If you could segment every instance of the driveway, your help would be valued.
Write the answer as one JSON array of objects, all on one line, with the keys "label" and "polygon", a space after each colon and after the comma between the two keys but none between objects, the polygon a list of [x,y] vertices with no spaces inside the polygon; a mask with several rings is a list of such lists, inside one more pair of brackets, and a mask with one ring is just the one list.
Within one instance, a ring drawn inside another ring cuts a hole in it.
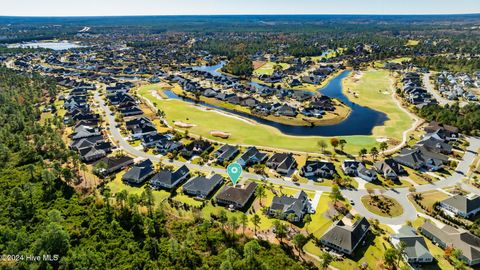
[{"label": "driveway", "polygon": [[[438,91],[434,89],[434,85],[431,83],[430,79],[431,73],[425,73],[423,76],[423,84],[426,90],[438,101],[439,105],[444,106],[448,104],[451,105],[455,103],[456,101],[449,100],[443,97]],[[469,103],[464,101],[460,101],[459,103],[460,107],[464,106]]]},{"label": "driveway", "polygon": [[[94,92],[94,99],[105,113],[105,118],[108,124],[111,136],[119,148],[120,148],[130,155],[144,159],[150,159],[157,162],[161,160],[163,164],[172,165],[178,167],[185,165],[189,168],[207,173],[217,173],[226,175],[226,169],[222,168],[213,167],[205,165],[192,164],[190,163],[166,159],[162,159],[160,155],[154,155],[143,152],[142,150],[129,144],[120,132],[119,128],[116,127],[117,124],[114,116],[109,108],[105,103],[98,92]],[[296,183],[279,178],[271,178],[251,173],[243,173],[242,178],[245,179],[253,179],[268,182],[279,185],[295,188],[299,188],[307,190],[320,191],[330,191],[330,187],[319,186],[312,184]]]},{"label": "driveway", "polygon": [[[384,224],[397,225],[403,224],[409,220],[413,220],[418,216],[415,208],[407,198],[409,192],[408,188],[400,188],[393,190],[392,189],[385,191],[384,195],[394,198],[402,205],[404,209],[403,214],[397,217],[384,217],[376,215],[367,210],[361,202],[361,197],[368,195],[367,190],[363,188],[360,188],[355,190],[343,189],[342,193],[344,197],[355,202],[354,208],[359,214],[369,218],[375,218]],[[226,170],[223,168],[219,168],[202,165],[187,163],[174,160],[161,159],[161,156],[148,154],[130,145],[121,134],[119,129],[116,126],[115,117],[111,115],[111,111],[102,99],[97,91],[95,92],[94,99],[105,113],[105,117],[110,129],[111,135],[116,142],[118,147],[122,148],[126,152],[135,157],[148,158],[154,161],[158,161],[162,160],[162,163],[169,165],[180,166],[185,165],[191,169],[209,173],[211,172],[226,175]],[[467,172],[477,153],[476,152],[480,147],[480,139],[468,136],[467,140],[470,144],[463,158],[459,163],[455,172],[450,176],[431,184],[421,185],[416,186],[417,192],[422,192],[455,185],[460,182]],[[331,187],[317,185],[310,181],[307,183],[296,183],[279,178],[272,178],[250,173],[244,173],[242,179],[253,179],[272,183],[278,185],[289,187],[322,192],[331,192]],[[461,186],[467,190],[480,194],[480,190],[474,188],[466,185]]]},{"label": "driveway", "polygon": [[[403,214],[397,217],[384,217],[376,215],[367,210],[361,202],[361,197],[368,195],[368,193],[365,189],[351,190],[341,190],[344,197],[354,201],[356,203],[353,207],[359,214],[369,218],[376,218],[382,223],[392,225],[399,225],[403,224],[407,221],[416,219],[417,215],[416,209],[408,199],[407,196],[410,193],[409,188],[398,188],[394,189],[385,190],[384,195],[391,197],[398,201],[403,207]],[[417,192],[423,192],[453,186],[460,182],[462,188],[466,190],[480,195],[480,190],[468,185],[461,183],[461,181],[465,176],[469,169],[477,154],[476,152],[480,147],[480,138],[468,137],[467,140],[470,144],[462,159],[458,164],[456,170],[449,176],[445,178],[440,178],[438,181],[431,184],[419,185],[415,187]]]}]

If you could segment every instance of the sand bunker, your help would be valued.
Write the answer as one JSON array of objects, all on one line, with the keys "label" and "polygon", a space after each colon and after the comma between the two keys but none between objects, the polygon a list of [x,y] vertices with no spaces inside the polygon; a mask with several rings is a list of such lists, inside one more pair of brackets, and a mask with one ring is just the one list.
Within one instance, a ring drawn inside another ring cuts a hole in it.
[{"label": "sand bunker", "polygon": [[388,140],[388,138],[384,137],[380,137],[375,140],[378,142],[387,142]]},{"label": "sand bunker", "polygon": [[174,125],[181,128],[189,128],[194,127],[197,125],[182,122],[178,121],[177,121],[173,123],[175,124]]},{"label": "sand bunker", "polygon": [[227,132],[217,131],[211,131],[210,133],[212,136],[221,138],[225,139],[229,138],[231,134]]}]

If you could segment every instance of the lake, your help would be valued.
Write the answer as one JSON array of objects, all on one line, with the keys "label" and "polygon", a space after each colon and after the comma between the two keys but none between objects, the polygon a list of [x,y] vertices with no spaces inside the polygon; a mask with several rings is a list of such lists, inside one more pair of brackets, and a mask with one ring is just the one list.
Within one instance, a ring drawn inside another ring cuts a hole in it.
[{"label": "lake", "polygon": [[69,50],[67,49],[85,47],[75,43],[65,42],[30,42],[28,43],[23,43],[11,44],[6,47],[11,48],[42,48],[56,50],[58,51],[63,50]]},{"label": "lake", "polygon": [[[338,99],[350,108],[351,112],[348,117],[341,122],[336,124],[319,126],[299,126],[289,125],[267,120],[247,113],[239,112],[204,103],[200,104],[204,106],[221,110],[241,116],[255,121],[261,124],[272,126],[287,135],[302,136],[339,136],[362,135],[371,135],[374,127],[383,125],[388,118],[386,114],[367,107],[361,106],[351,101],[344,95],[343,90],[342,80],[349,75],[351,71],[347,70],[341,73],[334,78],[330,80],[328,84],[318,90],[318,92],[327,96]],[[207,71],[214,75],[225,76],[225,75],[216,71],[223,66],[224,62],[213,66],[192,67],[193,69]],[[169,91],[165,91],[169,98],[181,98]],[[185,101],[194,102],[193,100],[185,99]],[[261,84],[253,83],[254,85],[262,86]]]}]

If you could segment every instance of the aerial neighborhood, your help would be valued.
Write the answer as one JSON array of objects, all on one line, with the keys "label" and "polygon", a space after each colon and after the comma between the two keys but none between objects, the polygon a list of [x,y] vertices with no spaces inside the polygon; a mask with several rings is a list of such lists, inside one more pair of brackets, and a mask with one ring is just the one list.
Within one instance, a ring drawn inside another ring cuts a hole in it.
[{"label": "aerial neighborhood", "polygon": [[[121,27],[114,24],[70,29],[54,40],[24,42],[21,25],[4,25],[19,32],[11,45],[0,45],[0,92],[8,92],[6,75],[20,74],[29,81],[14,87],[37,89],[36,96],[22,91],[20,96],[0,97],[1,101],[13,100],[20,106],[1,110],[6,114],[23,113],[23,117],[1,117],[6,129],[0,133],[0,166],[8,159],[23,169],[17,176],[42,185],[42,205],[51,196],[65,196],[55,204],[57,208],[73,196],[93,211],[89,216],[100,215],[123,236],[143,242],[109,249],[142,249],[144,257],[153,258],[154,264],[131,262],[127,268],[104,263],[97,268],[160,269],[244,269],[300,269],[475,269],[480,267],[480,106],[480,77],[477,16],[472,15],[468,23],[441,17],[425,21],[422,16],[407,22],[394,17],[368,20],[354,17],[350,23],[344,18],[280,18],[259,16],[244,21],[238,18],[147,18],[144,26]],[[109,235],[98,236],[86,221],[74,225],[69,216],[80,210],[72,206],[63,211],[29,212],[33,204],[27,200],[41,195],[27,192],[30,185],[25,183],[8,202],[10,210],[19,208],[29,220],[40,219],[48,229],[39,239],[47,239],[70,229],[69,244],[73,250],[83,235],[95,234],[91,241],[100,242]],[[238,180],[233,179],[228,167],[233,164],[239,168]],[[271,253],[271,264],[258,264],[259,258]],[[52,137],[41,139],[32,131],[40,130]],[[54,25],[48,24],[45,37],[57,31]],[[75,268],[66,261],[51,267]],[[12,33],[0,29],[0,42]],[[38,240],[33,246],[40,252],[45,240]],[[19,147],[10,145],[20,139],[25,141]],[[202,257],[217,256],[210,264]],[[13,237],[10,229],[0,239]],[[41,162],[29,167],[29,158]],[[17,129],[23,136],[8,136]],[[33,27],[43,34],[46,29]],[[283,262],[278,254],[289,258]]]}]

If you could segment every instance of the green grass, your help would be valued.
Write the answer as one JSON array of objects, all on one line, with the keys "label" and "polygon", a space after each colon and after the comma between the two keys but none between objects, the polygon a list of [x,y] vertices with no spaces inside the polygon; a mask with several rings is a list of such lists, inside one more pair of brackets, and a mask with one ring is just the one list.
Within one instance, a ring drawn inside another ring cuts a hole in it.
[{"label": "green grass", "polygon": [[[425,241],[430,252],[434,257],[436,259],[436,263],[429,264],[422,267],[422,269],[429,270],[434,270],[438,269],[447,270],[453,270],[454,268],[444,257],[444,250],[431,242],[428,238],[424,237]],[[425,221],[424,217],[420,217],[418,218],[412,222],[413,227],[416,229],[422,225]]]},{"label": "green grass", "polygon": [[[334,267],[338,269],[356,269],[360,266],[365,262],[367,263],[369,267],[368,269],[379,269],[378,264],[382,262],[384,258],[384,254],[386,249],[391,247],[391,244],[387,241],[383,239],[383,236],[386,236],[394,232],[386,225],[380,225],[381,228],[385,230],[385,233],[379,236],[376,236],[371,243],[367,246],[363,247],[359,246],[355,252],[355,255],[351,258],[346,257],[341,261],[336,261],[331,264]],[[371,241],[371,237],[369,240]]]},{"label": "green grass", "polygon": [[271,75],[274,71],[274,67],[275,65],[279,65],[282,66],[282,69],[287,69],[290,65],[286,63],[280,63],[270,62],[266,62],[266,63],[254,71],[255,74],[260,75],[264,74],[269,75]]},{"label": "green grass", "polygon": [[[386,137],[397,141],[401,141],[403,132],[411,127],[413,120],[409,115],[398,106],[391,94],[393,90],[391,86],[391,79],[387,70],[370,70],[362,72],[364,73],[358,80],[354,78],[354,72],[348,78],[343,81],[345,91],[347,96],[354,102],[360,105],[369,107],[387,114],[388,119],[383,126],[378,126],[374,128],[373,133],[374,137]],[[348,90],[358,93],[358,97],[354,97],[352,94],[348,93]]]},{"label": "green grass", "polygon": [[312,217],[312,221],[306,228],[309,232],[313,233],[315,237],[321,237],[327,230],[333,222],[330,218],[326,217],[325,214],[329,207],[331,201],[329,197],[329,193],[324,192],[321,196],[318,205],[316,209],[316,213]]},{"label": "green grass", "polygon": [[418,45],[420,41],[418,40],[408,40],[406,46],[416,46]]},{"label": "green grass", "polygon": [[[195,106],[189,103],[178,100],[160,100],[152,96],[148,91],[140,89],[138,93],[153,102],[166,113],[166,118],[171,126],[175,120],[195,124],[196,126],[188,129],[190,133],[202,136],[206,138],[232,144],[253,145],[274,148],[286,149],[295,151],[318,152],[317,142],[322,139],[328,140],[327,137],[314,136],[304,137],[289,136],[281,133],[278,129],[251,121],[245,121],[209,110]],[[348,142],[344,149],[353,153],[357,153],[361,148],[370,148],[377,144],[373,136],[346,136],[342,138]],[[219,130],[224,132],[228,132],[232,135],[227,139],[222,139],[213,136],[209,133],[215,130]]]},{"label": "green grass", "polygon": [[[385,202],[387,201],[391,203],[391,205],[388,212],[377,207],[377,205],[382,204],[381,202],[378,202],[378,204],[371,204],[368,202],[373,202],[372,196],[368,195],[362,197],[361,200],[364,206],[371,212],[379,216],[392,217],[400,216],[403,212],[403,207],[394,199],[390,197],[384,196],[378,196],[378,200],[381,201]],[[385,204],[384,202],[383,205]]]},{"label": "green grass", "polygon": [[[115,179],[107,184],[111,191],[113,195],[114,194],[121,192],[122,190],[126,190],[129,194],[136,194],[140,196],[143,191],[145,190],[145,186],[137,187],[131,186],[124,183],[123,182],[121,178],[125,173],[127,171],[120,171],[115,177]],[[162,190],[153,190],[152,193],[156,204],[158,204],[170,196],[170,193],[166,191]]]},{"label": "green grass", "polygon": [[137,140],[129,142],[130,145],[134,147],[137,147],[141,145],[141,141],[140,140]]},{"label": "green grass", "polygon": [[192,206],[199,207],[202,205],[202,202],[194,198],[183,194],[179,194],[174,197],[173,200],[181,202]]},{"label": "green grass", "polygon": [[441,201],[448,198],[450,196],[445,193],[437,190],[432,190],[434,191],[430,191],[421,193],[422,194],[422,198],[420,201],[422,205],[428,209],[432,209],[434,204],[437,202]]},{"label": "green grass", "polygon": [[[325,55],[321,56],[322,55],[317,56],[313,56],[309,57],[309,58],[313,61],[318,61],[322,59],[328,59],[336,56],[341,55],[346,48],[338,48],[337,51],[331,50],[328,51]],[[302,61],[305,61],[308,57],[303,57],[302,56]]]}]

